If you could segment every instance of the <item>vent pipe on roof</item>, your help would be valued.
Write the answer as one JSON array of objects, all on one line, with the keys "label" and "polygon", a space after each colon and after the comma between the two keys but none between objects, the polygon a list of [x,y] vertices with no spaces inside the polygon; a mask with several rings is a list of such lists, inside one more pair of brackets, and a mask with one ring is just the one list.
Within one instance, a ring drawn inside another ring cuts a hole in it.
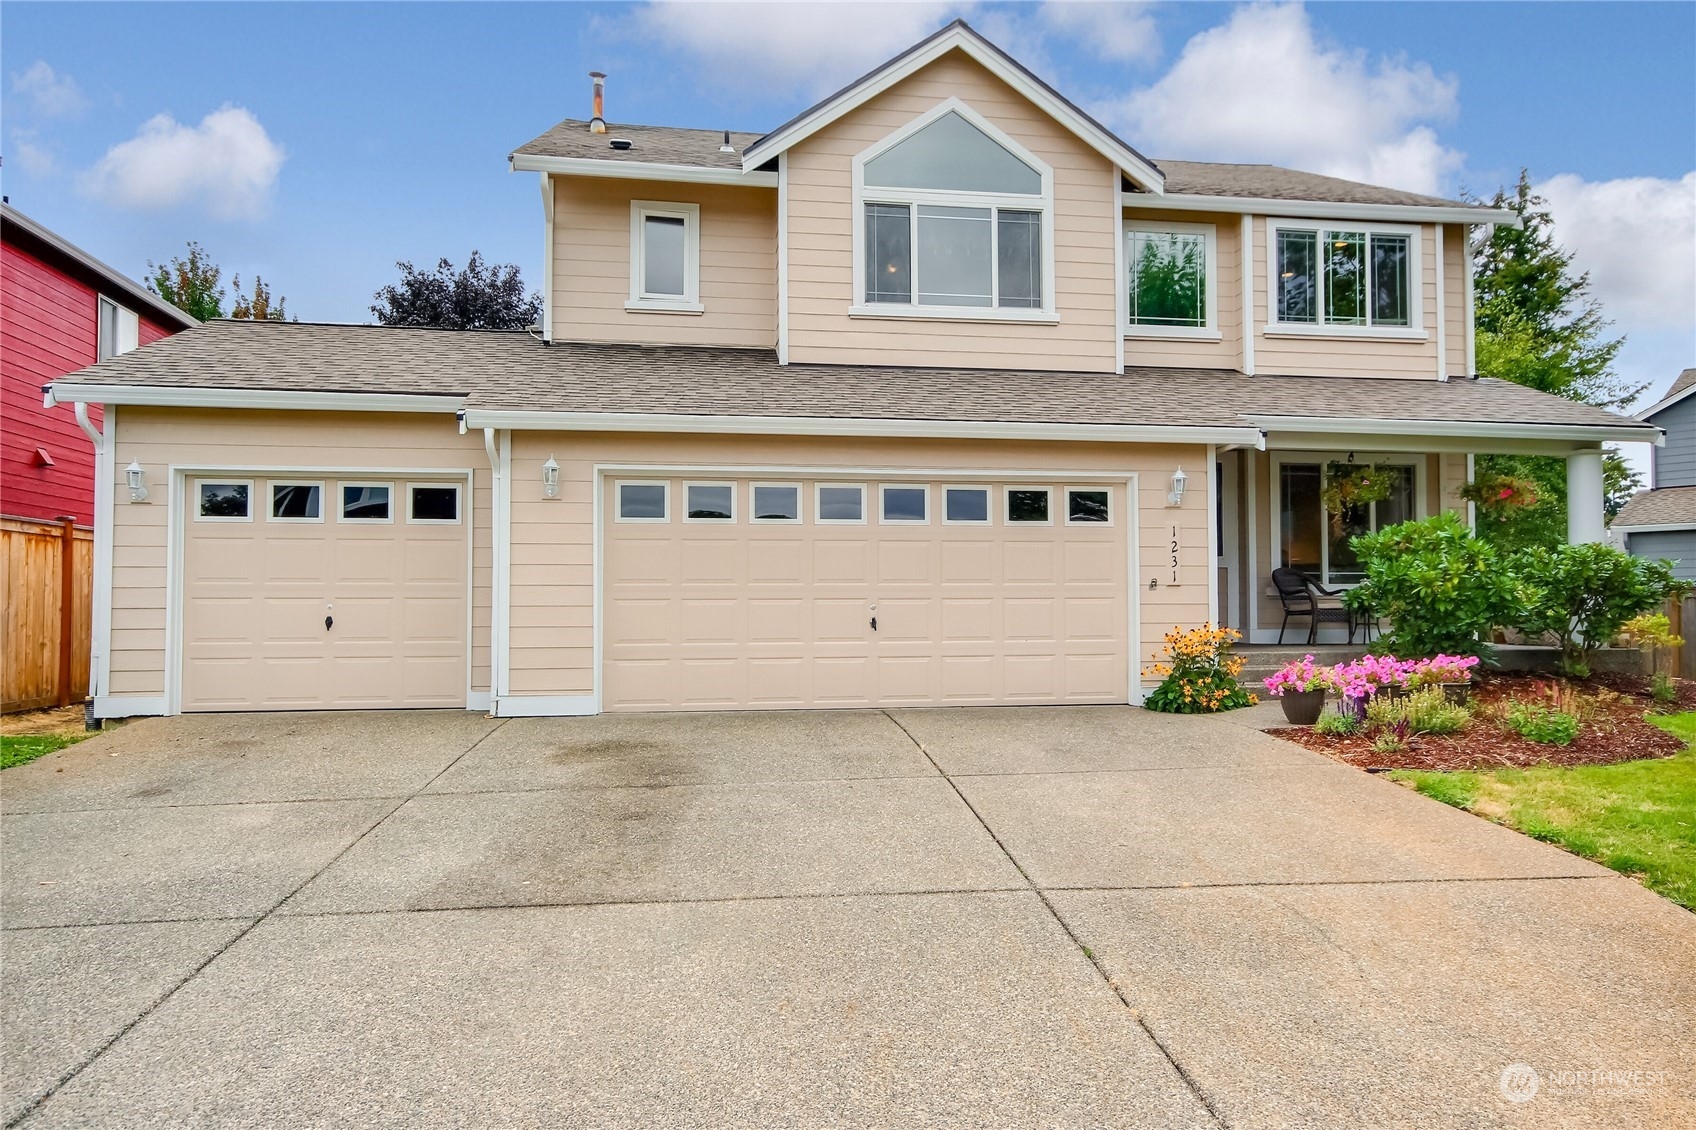
[{"label": "vent pipe on roof", "polygon": [[589,131],[594,134],[603,134],[607,132],[607,126],[604,117],[604,88],[606,76],[603,72],[590,72],[590,76],[593,81],[593,115],[589,125]]},{"label": "vent pipe on roof", "polygon": [[730,141],[730,131],[726,130],[723,133],[723,139],[719,151],[722,153],[734,153],[735,150]]}]

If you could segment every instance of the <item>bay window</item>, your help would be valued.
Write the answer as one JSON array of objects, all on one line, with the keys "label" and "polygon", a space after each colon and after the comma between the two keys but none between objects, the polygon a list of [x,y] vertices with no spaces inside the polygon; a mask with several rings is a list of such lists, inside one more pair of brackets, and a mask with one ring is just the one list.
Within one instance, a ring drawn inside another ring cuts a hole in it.
[{"label": "bay window", "polygon": [[1269,224],[1273,280],[1272,327],[1292,330],[1340,328],[1366,331],[1417,332],[1419,328],[1417,229],[1314,224],[1275,220]]},{"label": "bay window", "polygon": [[1291,461],[1277,464],[1278,549],[1276,564],[1304,572],[1324,587],[1359,584],[1366,576],[1349,542],[1354,537],[1419,517],[1417,467],[1411,463],[1383,463],[1383,469],[1390,481],[1388,498],[1345,508],[1336,514],[1327,510],[1323,495],[1327,479],[1359,469],[1342,461]]},{"label": "bay window", "polygon": [[1127,286],[1126,334],[1143,336],[1216,336],[1215,299],[1211,276],[1215,260],[1216,234],[1213,225],[1177,223],[1127,223],[1124,231]]}]

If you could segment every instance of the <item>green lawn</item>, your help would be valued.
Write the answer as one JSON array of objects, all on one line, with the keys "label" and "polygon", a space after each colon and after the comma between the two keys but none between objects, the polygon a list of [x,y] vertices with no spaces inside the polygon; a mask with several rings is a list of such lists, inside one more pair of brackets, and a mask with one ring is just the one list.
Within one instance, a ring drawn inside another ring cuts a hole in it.
[{"label": "green lawn", "polygon": [[94,735],[90,732],[52,735],[0,735],[0,770],[27,763],[47,754],[57,751]]},{"label": "green lawn", "polygon": [[1646,886],[1690,909],[1696,910],[1696,712],[1652,718],[1657,724],[1690,743],[1686,751],[1670,759],[1570,768],[1545,767],[1481,772],[1397,771],[1391,779],[1407,782],[1423,794],[1503,824],[1640,879]]}]

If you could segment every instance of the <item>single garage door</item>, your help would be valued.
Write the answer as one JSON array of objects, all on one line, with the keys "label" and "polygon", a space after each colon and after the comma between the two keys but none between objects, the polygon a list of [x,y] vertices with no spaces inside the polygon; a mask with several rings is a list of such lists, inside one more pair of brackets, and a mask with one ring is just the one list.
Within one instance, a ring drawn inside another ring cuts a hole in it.
[{"label": "single garage door", "polygon": [[468,531],[464,482],[365,476],[358,478],[190,478],[184,542],[182,708],[189,711],[464,707],[467,687]]},{"label": "single garage door", "polygon": [[603,486],[603,709],[624,710],[1126,702],[1128,694],[1130,584],[1125,483],[1079,483],[647,477],[608,477]]}]

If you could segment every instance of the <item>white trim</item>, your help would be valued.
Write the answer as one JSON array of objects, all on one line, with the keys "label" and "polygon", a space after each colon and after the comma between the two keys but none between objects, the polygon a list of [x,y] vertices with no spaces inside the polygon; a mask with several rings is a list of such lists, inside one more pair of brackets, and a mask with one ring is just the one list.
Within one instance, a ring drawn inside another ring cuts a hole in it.
[{"label": "white trim", "polygon": [[[877,491],[878,511],[877,524],[897,526],[927,526],[931,524],[932,507],[929,484],[906,481],[908,482],[879,482]],[[885,496],[890,489],[913,490],[920,491],[924,501],[924,517],[920,519],[892,519],[887,516]]]},{"label": "white trim", "polygon": [[1447,382],[1449,377],[1446,353],[1446,276],[1444,225],[1436,223],[1433,227],[1436,266],[1435,273],[1435,303],[1436,312],[1435,327],[1436,377],[1441,382]]},{"label": "white trim", "polygon": [[[1406,326],[1374,324],[1368,301],[1364,325],[1329,323],[1324,320],[1324,248],[1326,232],[1346,226],[1350,221],[1325,217],[1298,217],[1286,215],[1266,218],[1265,225],[1267,260],[1265,271],[1268,300],[1264,334],[1269,337],[1291,336],[1340,337],[1358,340],[1426,340],[1424,291],[1423,228],[1416,224],[1379,222],[1358,230],[1367,236],[1365,255],[1370,278],[1371,236],[1375,234],[1406,236],[1408,244],[1408,318]],[[1316,265],[1319,269],[1314,322],[1283,322],[1277,319],[1278,256],[1277,237],[1280,230],[1316,232]]]},{"label": "white trim", "polygon": [[1241,281],[1241,304],[1242,364],[1245,375],[1253,376],[1255,372],[1254,341],[1256,332],[1254,293],[1253,215],[1246,212],[1242,215],[1240,237]]},{"label": "white trim", "polygon": [[540,695],[501,695],[496,699],[492,712],[495,717],[558,717],[594,715],[600,713],[598,696]]},{"label": "white trim", "polygon": [[1110,528],[1116,525],[1116,507],[1113,502],[1111,489],[1106,490],[1108,518],[1104,521],[1074,520],[1071,515],[1071,493],[1078,492],[1103,493],[1098,485],[1066,485],[1061,490],[1062,505],[1060,509],[1064,512],[1061,518],[1062,524],[1069,527]]},{"label": "white trim", "polygon": [[554,267],[557,250],[555,243],[555,194],[551,174],[545,171],[540,173],[540,178],[544,215],[544,249],[542,273],[542,301],[541,339],[544,344],[551,343],[553,336]]},{"label": "white trim", "polygon": [[1005,54],[962,23],[956,23],[875,71],[743,150],[743,169],[752,170],[775,154],[783,152],[955,49],[960,50],[1026,98],[1153,194],[1164,192],[1164,177],[1158,169],[1011,61]]},{"label": "white trim", "polygon": [[1216,445],[1208,445],[1206,486],[1208,490],[1207,503],[1207,585],[1210,623],[1213,628],[1219,628],[1219,601],[1218,578],[1221,549],[1219,536],[1220,514],[1220,497],[1223,487],[1218,453]]},{"label": "white trim", "polygon": [[564,412],[466,409],[463,416],[466,427],[492,427],[540,431],[633,431],[637,432],[811,436],[1064,440],[1121,442],[1248,444],[1264,448],[1264,435],[1255,427],[1192,427],[1155,425],[1059,424],[1000,421],[952,421],[776,416],[746,416],[644,413]]},{"label": "white trim", "polygon": [[[648,311],[699,314],[704,311],[699,294],[700,254],[700,208],[698,204],[633,199],[630,204],[630,267],[627,311]],[[645,243],[646,221],[650,218],[682,221],[684,229],[683,293],[679,295],[648,292],[645,288]]]},{"label": "white trim", "polygon": [[[253,523],[257,501],[255,480],[250,479],[220,478],[209,476],[196,479],[190,519],[197,523]],[[206,515],[201,512],[202,504],[200,489],[206,486],[241,486],[247,489],[247,504],[246,513],[240,516]]]},{"label": "white trim", "polygon": [[[804,491],[802,482],[782,482],[751,479],[748,483],[748,514],[750,524],[769,525],[802,525],[805,521]],[[792,518],[782,518],[760,517],[755,501],[757,489],[764,487],[789,489],[794,492],[796,517]]]},{"label": "white trim", "polygon": [[491,691],[487,690],[468,691],[466,709],[469,712],[492,713],[493,707],[493,696]]},{"label": "white trim", "polygon": [[1465,377],[1477,376],[1476,356],[1475,325],[1475,271],[1471,244],[1472,229],[1470,225],[1463,228],[1464,286],[1465,319],[1464,323],[1465,341]]},{"label": "white trim", "polygon": [[[1015,483],[1003,486],[1003,525],[1009,527],[1050,527],[1055,525],[1054,487],[1050,485],[1023,485]],[[1013,516],[1010,495],[1015,490],[1022,492],[1043,492],[1047,497],[1047,518],[1043,520],[1015,520]]]},{"label": "white trim", "polygon": [[[1115,309],[1122,313],[1128,310],[1128,282],[1124,256],[1124,240],[1122,234],[1114,246],[1114,295]],[[1121,185],[1121,173],[1117,167],[1111,169],[1111,194],[1113,202],[1113,221],[1117,226],[1124,223],[1124,211],[1117,201]],[[1122,374],[1126,366],[1125,335],[1117,333],[1114,337],[1115,359],[1114,371]]]},{"label": "white trim", "polygon": [[[1466,479],[1469,484],[1476,480],[1476,453],[1468,451],[1465,456]],[[1475,501],[1467,500],[1466,505],[1466,518],[1468,529],[1476,532],[1477,526],[1477,510]]]},{"label": "white trim", "polygon": [[288,391],[202,387],[116,385],[60,380],[44,386],[46,408],[58,403],[87,403],[144,406],[376,412],[454,413],[465,407],[466,397],[458,395],[395,394]]},{"label": "white trim", "polygon": [[[621,524],[665,524],[671,522],[671,483],[669,479],[623,479],[614,481],[614,505],[613,522]],[[627,517],[623,515],[622,491],[625,486],[658,486],[662,488],[662,501],[664,513],[657,517]]]},{"label": "white trim", "polygon": [[511,603],[511,485],[510,481],[511,449],[510,433],[487,427],[484,431],[485,452],[491,468],[491,504],[492,508],[490,666],[491,709],[509,688]]},{"label": "white trim", "polygon": [[[1248,539],[1248,557],[1245,577],[1239,582],[1238,589],[1246,589],[1248,604],[1245,617],[1248,627],[1246,635],[1248,642],[1259,642],[1257,637],[1259,629],[1258,616],[1261,600],[1261,595],[1258,586],[1258,505],[1259,499],[1258,468],[1258,458],[1253,452],[1246,452],[1246,491],[1248,498],[1247,531]],[[1269,518],[1272,513],[1269,504]]]},{"label": "white trim", "polygon": [[[855,154],[851,161],[853,288],[854,300],[848,309],[850,317],[899,316],[978,321],[991,320],[1058,322],[1054,277],[1055,209],[1053,168],[960,99],[951,96]],[[868,187],[864,181],[865,165],[949,114],[956,114],[1039,175],[1040,191],[1035,194],[877,187]],[[924,205],[989,210],[991,303],[987,306],[955,306],[919,303],[921,281],[918,260],[918,209]],[[887,204],[909,208],[909,303],[873,303],[866,301],[866,248],[865,211],[868,204]],[[1040,213],[1042,292],[1040,308],[999,306],[999,213],[1002,209]]]},{"label": "white trim", "polygon": [[1246,418],[1264,431],[1296,431],[1326,434],[1407,436],[1411,442],[1426,437],[1457,437],[1483,439],[1519,439],[1585,442],[1619,441],[1628,442],[1652,442],[1664,447],[1665,433],[1652,441],[1643,436],[1644,427],[1623,422],[1619,425],[1581,425],[1408,419],[1402,420],[1343,417],[1308,417],[1265,414],[1244,414]]},{"label": "white trim", "polygon": [[[97,361],[104,361],[132,351],[139,347],[139,316],[135,311],[104,294],[97,294]],[[107,314],[108,307],[112,312],[116,341],[108,341]]]},{"label": "white trim", "polygon": [[1608,528],[1609,534],[1626,535],[1651,534],[1669,532],[1680,532],[1688,530],[1696,530],[1696,522],[1670,522],[1661,524],[1650,524],[1622,525],[1617,523]]},{"label": "white trim", "polygon": [[[740,492],[736,488],[736,481],[732,479],[725,480],[691,480],[682,483],[683,498],[679,513],[682,522],[688,524],[724,525],[737,523],[739,518],[738,496]],[[703,487],[728,488],[730,495],[730,515],[725,518],[698,518],[690,516],[689,491],[695,487]]]},{"label": "white trim", "polygon": [[[266,523],[291,524],[321,524],[325,522],[329,502],[326,482],[321,480],[266,479]],[[302,486],[318,488],[319,513],[317,517],[292,518],[275,515],[276,498],[275,491],[278,486],[285,487],[297,487]]]},{"label": "white trim", "polygon": [[114,561],[114,525],[116,408],[107,408],[103,414],[102,427],[97,430],[88,419],[86,403],[77,403],[74,410],[77,421],[89,436],[95,452],[93,568],[89,695],[97,700],[109,689]]},{"label": "white trim", "polygon": [[[454,526],[463,524],[465,511],[465,493],[458,482],[441,480],[432,482],[409,482],[405,483],[406,497],[406,524],[437,526]],[[455,518],[450,520],[446,519],[420,519],[413,516],[414,497],[412,492],[420,487],[433,488],[440,488],[445,486],[452,487],[455,493]]]},{"label": "white trim", "polygon": [[[1220,340],[1217,287],[1218,274],[1217,229],[1216,224],[1122,218],[1120,226],[1119,270],[1124,277],[1126,300],[1120,308],[1120,324],[1123,335],[1143,337]],[[1167,326],[1130,323],[1129,318],[1129,267],[1125,247],[1132,233],[1201,235],[1203,240],[1204,325],[1197,327]]]},{"label": "white trim", "polygon": [[[1282,519],[1277,487],[1281,480],[1281,468],[1287,464],[1318,465],[1323,489],[1329,465],[1345,463],[1350,453],[1346,451],[1318,451],[1281,450],[1271,453],[1269,514],[1273,530],[1282,531]],[[1371,462],[1413,468],[1412,503],[1413,519],[1428,517],[1428,454],[1420,452],[1377,453]],[[1330,578],[1330,515],[1321,498],[1319,511],[1322,533],[1320,547],[1321,560],[1318,581],[1322,586],[1351,588],[1359,582],[1339,582]],[[1269,560],[1274,569],[1284,566],[1281,546],[1275,538],[1268,537]],[[1259,585],[1258,578],[1251,578],[1251,584]]]},{"label": "white trim", "polygon": [[1222,481],[1222,511],[1223,541],[1219,547],[1218,558],[1226,570],[1227,591],[1221,600],[1222,612],[1228,616],[1229,626],[1249,638],[1245,628],[1241,594],[1243,567],[1240,528],[1242,510],[1241,467],[1245,452],[1218,450],[1215,458],[1225,464]]},{"label": "white trim", "polygon": [[[339,479],[336,483],[338,490],[335,500],[336,524],[366,525],[393,524],[398,503],[395,497],[395,482],[391,481]],[[346,502],[345,491],[349,486],[365,489],[381,487],[388,491],[388,502],[387,515],[381,518],[359,517],[347,517],[346,512]]]},{"label": "white trim", "polygon": [[563,157],[516,153],[509,156],[510,168],[516,172],[533,171],[591,177],[703,184],[724,184],[754,187],[777,187],[777,177],[774,173],[637,161]]},{"label": "white trim", "polygon": [[[856,482],[831,481],[822,479],[815,482],[814,524],[831,526],[868,525],[868,508],[869,504],[867,484]],[[852,488],[858,490],[860,498],[860,517],[856,519],[823,518],[822,491],[827,488]],[[825,474],[831,473],[829,469],[823,469]]]},{"label": "white trim", "polygon": [[776,348],[778,363],[783,366],[789,364],[789,218],[788,157],[785,153],[778,156],[777,185],[778,189],[777,210],[777,333]]},{"label": "white trim", "polygon": [[1146,698],[1142,675],[1143,642],[1142,638],[1140,538],[1141,518],[1140,493],[1140,472],[1133,472],[1124,478],[1128,519],[1125,523],[1127,546],[1128,619],[1127,660],[1127,700],[1130,705],[1141,706]]},{"label": "white trim", "polygon": [[168,707],[166,696],[153,696],[105,695],[93,695],[92,702],[94,719],[107,720],[151,716],[164,716],[173,713]]},{"label": "white trim", "polygon": [[1674,395],[1670,395],[1653,404],[1642,412],[1637,414],[1636,419],[1647,421],[1652,416],[1667,408],[1671,407],[1696,394],[1696,382]]},{"label": "white trim", "polygon": [[1123,327],[1119,337],[1147,340],[1189,340],[1222,341],[1222,331],[1197,327],[1142,325],[1128,325]]},{"label": "white trim", "polygon": [[[976,484],[944,483],[939,485],[941,497],[941,508],[939,512],[939,523],[946,526],[986,527],[995,525],[994,491],[989,484]],[[981,492],[985,498],[985,512],[986,516],[983,520],[951,519],[947,518],[947,504],[949,491],[966,490]]]},{"label": "white trim", "polygon": [[1459,223],[1517,227],[1523,226],[1520,219],[1513,211],[1484,209],[1464,206],[1365,204],[1357,203],[1168,193],[1157,196],[1141,193],[1123,192],[1121,196],[1122,207],[1252,214],[1268,214],[1310,219],[1402,223]]}]

